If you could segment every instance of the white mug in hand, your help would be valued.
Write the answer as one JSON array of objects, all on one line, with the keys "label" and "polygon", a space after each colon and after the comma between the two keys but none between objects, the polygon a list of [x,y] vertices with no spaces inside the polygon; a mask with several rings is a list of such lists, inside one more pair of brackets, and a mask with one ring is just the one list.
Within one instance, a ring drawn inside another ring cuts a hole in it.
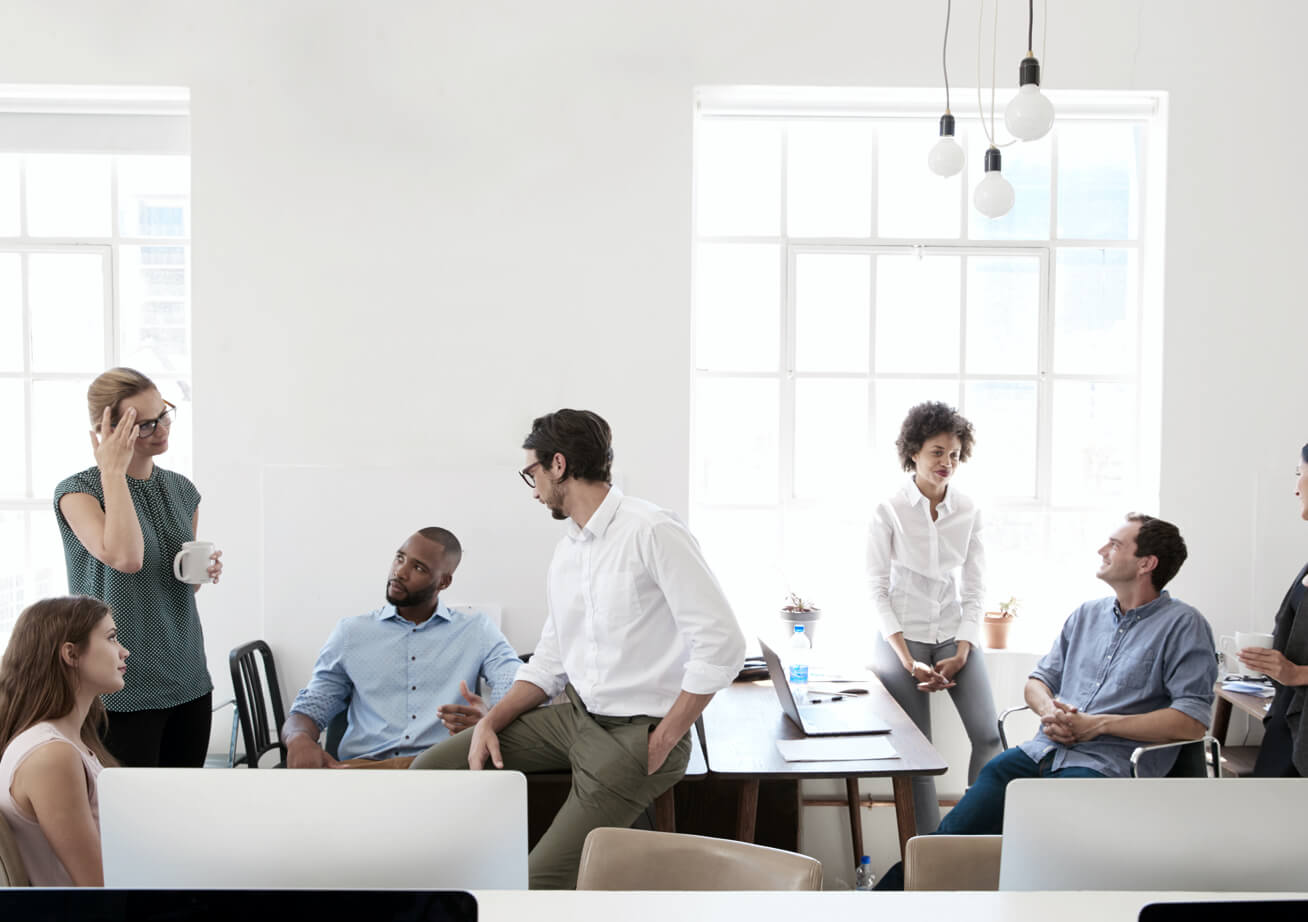
[{"label": "white mug in hand", "polygon": [[1264,674],[1245,665],[1239,661],[1236,655],[1238,651],[1248,648],[1271,648],[1274,640],[1273,635],[1269,633],[1255,632],[1237,632],[1233,635],[1223,635],[1219,642],[1219,650],[1227,656],[1227,667],[1232,671],[1236,671],[1248,677],[1263,678]]},{"label": "white mug in hand", "polygon": [[192,584],[201,584],[211,581],[207,571],[212,562],[210,557],[217,551],[214,542],[200,541],[191,541],[183,544],[182,549],[174,558],[173,571],[177,580]]}]

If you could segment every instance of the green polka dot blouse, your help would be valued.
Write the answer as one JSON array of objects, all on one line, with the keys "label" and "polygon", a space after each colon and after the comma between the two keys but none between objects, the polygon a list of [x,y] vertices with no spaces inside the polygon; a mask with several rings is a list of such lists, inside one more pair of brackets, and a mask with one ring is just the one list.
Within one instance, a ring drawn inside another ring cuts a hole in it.
[{"label": "green polka dot blouse", "polygon": [[192,521],[201,496],[188,477],[155,466],[149,479],[126,478],[144,538],[144,561],[140,572],[128,574],[110,568],[91,555],[71,529],[58,506],[62,497],[73,492],[93,495],[103,508],[104,498],[99,467],[92,467],[62,481],[55,490],[54,505],[64,547],[70,593],[103,599],[112,610],[121,643],[130,651],[126,684],[122,690],[103,697],[109,711],[133,711],[168,708],[194,700],[212,690],[193,586],[174,579],[172,561],[184,542],[194,540]]}]

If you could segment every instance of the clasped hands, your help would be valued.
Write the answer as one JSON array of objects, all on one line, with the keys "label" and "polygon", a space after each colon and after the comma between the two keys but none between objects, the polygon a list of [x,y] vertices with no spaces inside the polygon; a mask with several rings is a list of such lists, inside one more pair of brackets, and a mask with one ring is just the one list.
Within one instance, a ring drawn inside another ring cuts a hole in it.
[{"label": "clasped hands", "polygon": [[928,693],[950,688],[955,686],[954,677],[963,667],[967,658],[959,653],[939,661],[935,668],[925,662],[914,660],[907,669],[917,682],[917,690]]},{"label": "clasped hands", "polygon": [[1091,740],[1100,735],[1102,722],[1098,716],[1082,713],[1077,707],[1058,700],[1052,700],[1050,709],[1046,713],[1041,715],[1041,727],[1046,736],[1056,743],[1068,745]]}]

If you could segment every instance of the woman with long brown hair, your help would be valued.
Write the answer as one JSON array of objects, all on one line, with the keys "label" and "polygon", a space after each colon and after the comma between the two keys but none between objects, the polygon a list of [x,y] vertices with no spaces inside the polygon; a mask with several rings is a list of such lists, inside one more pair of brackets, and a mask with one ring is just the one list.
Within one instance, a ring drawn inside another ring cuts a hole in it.
[{"label": "woman with long brown hair", "polygon": [[[167,449],[175,410],[147,376],[131,368],[112,368],[95,379],[87,392],[95,466],[66,478],[55,489],[54,505],[64,547],[70,592],[99,598],[112,606],[125,644],[137,651],[131,686],[104,699],[109,716],[106,744],[120,762],[129,766],[202,767],[208,749],[212,692],[195,594],[199,587],[175,578],[172,560],[185,542],[195,540],[200,494],[189,478],[154,464]],[[208,577],[216,583],[223,567],[216,551],[208,568]]]},{"label": "woman with long brown hair", "polygon": [[19,616],[0,666],[0,813],[11,828],[33,886],[103,886],[96,784],[102,766],[117,764],[107,752],[99,736],[105,722],[105,708],[99,696],[123,689],[129,651],[119,644],[114,621],[105,603],[88,597],[64,597],[38,601]]}]

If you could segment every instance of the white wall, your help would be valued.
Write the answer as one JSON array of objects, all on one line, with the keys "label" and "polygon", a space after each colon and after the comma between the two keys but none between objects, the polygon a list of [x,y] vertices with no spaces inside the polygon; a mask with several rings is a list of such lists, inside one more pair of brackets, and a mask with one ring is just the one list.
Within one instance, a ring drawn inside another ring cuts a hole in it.
[{"label": "white wall", "polygon": [[[232,645],[258,635],[272,640],[293,691],[334,620],[378,599],[389,552],[415,526],[446,523],[469,544],[453,593],[459,600],[502,602],[510,640],[529,648],[542,619],[541,584],[554,526],[513,475],[531,416],[564,405],[590,406],[610,418],[627,490],[685,512],[688,489],[690,106],[694,86],[713,84],[937,86],[942,5],[871,0],[620,3],[612,0],[556,0],[552,3],[240,0],[206,4],[135,0],[13,0],[0,9],[0,82],[168,84],[190,87],[193,101],[196,478],[205,496],[202,530],[226,548],[224,584],[200,595],[215,674]],[[1300,91],[1306,71],[1295,43],[1308,27],[1308,8],[1292,0],[1231,5],[1210,0],[1105,0],[1052,5],[1045,83],[1054,88],[1167,90],[1171,95],[1161,513],[1181,523],[1193,556],[1174,589],[1207,613],[1219,632],[1264,626],[1308,544],[1291,492],[1292,454],[1308,437],[1302,406],[1308,315],[1296,284],[1308,238],[1302,215]],[[976,6],[959,2],[951,57],[956,84],[974,79]],[[1015,79],[1026,4],[1003,0],[1001,80]],[[312,556],[287,549],[302,540],[315,543]],[[328,523],[301,534],[296,523]]]}]

